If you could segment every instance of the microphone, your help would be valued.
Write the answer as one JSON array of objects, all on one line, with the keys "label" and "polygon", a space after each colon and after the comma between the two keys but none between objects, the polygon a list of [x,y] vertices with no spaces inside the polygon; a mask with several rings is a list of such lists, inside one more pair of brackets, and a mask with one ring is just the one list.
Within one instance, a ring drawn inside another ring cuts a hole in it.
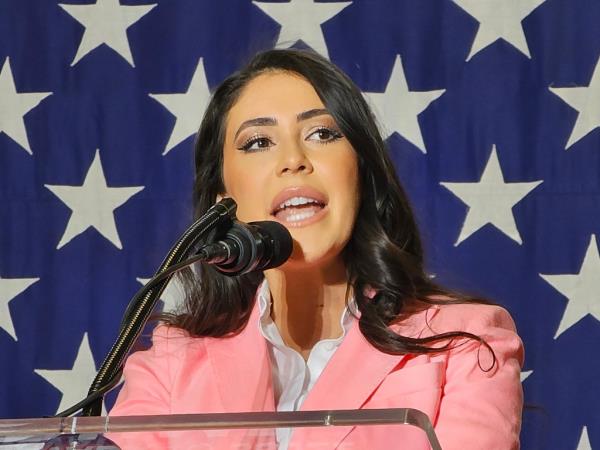
[{"label": "microphone", "polygon": [[236,276],[251,272],[265,270],[282,265],[291,256],[293,245],[292,238],[288,230],[278,222],[272,221],[263,221],[244,223],[235,220],[233,225],[221,240],[202,247],[198,252],[198,256],[202,257],[202,261],[215,266],[216,270],[228,276]]}]

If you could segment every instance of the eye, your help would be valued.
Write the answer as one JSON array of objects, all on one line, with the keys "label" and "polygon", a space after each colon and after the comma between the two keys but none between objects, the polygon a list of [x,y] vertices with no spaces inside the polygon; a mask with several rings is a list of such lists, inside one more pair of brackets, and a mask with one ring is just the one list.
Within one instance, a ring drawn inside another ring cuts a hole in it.
[{"label": "eye", "polygon": [[307,138],[307,140],[310,140],[322,143],[329,143],[337,140],[342,138],[343,136],[339,131],[326,127],[319,127],[319,128],[311,132]]},{"label": "eye", "polygon": [[246,140],[239,148],[237,149],[241,151],[250,152],[263,151],[268,149],[272,146],[276,144],[268,137],[259,135],[255,135]]}]

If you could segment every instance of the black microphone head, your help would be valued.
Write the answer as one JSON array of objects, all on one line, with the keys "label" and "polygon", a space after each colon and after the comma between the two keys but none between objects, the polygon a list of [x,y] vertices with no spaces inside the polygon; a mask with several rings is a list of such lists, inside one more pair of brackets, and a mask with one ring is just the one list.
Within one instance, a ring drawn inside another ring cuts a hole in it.
[{"label": "black microphone head", "polygon": [[224,237],[214,245],[221,246],[227,249],[227,258],[222,261],[213,263],[216,270],[228,276],[235,276],[251,272],[266,270],[280,266],[290,257],[293,247],[292,237],[287,229],[278,222],[270,221],[263,221],[247,223],[234,221]]},{"label": "black microphone head", "polygon": [[287,228],[278,222],[272,221],[259,221],[255,222],[251,222],[247,225],[254,226],[265,242],[265,253],[266,258],[261,261],[260,268],[257,267],[257,270],[265,270],[277,267],[286,262],[292,254],[293,246],[293,240]]}]

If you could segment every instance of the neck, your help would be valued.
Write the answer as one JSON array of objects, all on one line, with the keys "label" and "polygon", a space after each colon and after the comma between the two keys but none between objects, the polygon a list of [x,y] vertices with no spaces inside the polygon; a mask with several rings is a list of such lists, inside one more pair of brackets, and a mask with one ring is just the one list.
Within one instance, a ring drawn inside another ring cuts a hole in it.
[{"label": "neck", "polygon": [[306,360],[312,347],[320,340],[340,337],[343,331],[339,321],[345,305],[347,286],[347,278],[344,264],[340,261],[326,267],[311,267],[300,270],[284,270],[274,269],[265,272],[272,298],[272,306],[271,315],[278,329],[285,344],[301,353]]}]

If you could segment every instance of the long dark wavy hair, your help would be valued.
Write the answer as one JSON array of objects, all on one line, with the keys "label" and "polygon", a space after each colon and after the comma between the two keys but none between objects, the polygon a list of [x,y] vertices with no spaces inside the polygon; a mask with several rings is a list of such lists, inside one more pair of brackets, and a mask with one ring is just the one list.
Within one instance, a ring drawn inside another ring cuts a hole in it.
[{"label": "long dark wavy hair", "polygon": [[[195,144],[195,180],[193,196],[196,218],[215,203],[218,194],[225,192],[222,170],[226,121],[229,111],[246,85],[258,75],[272,71],[283,71],[301,76],[310,83],[356,152],[359,171],[361,201],[352,235],[343,252],[349,287],[360,313],[359,326],[363,336],[377,349],[388,354],[431,353],[451,348],[454,338],[475,339],[491,349],[479,336],[459,331],[445,333],[423,338],[411,338],[394,333],[389,327],[415,311],[436,304],[480,302],[471,298],[451,292],[435,284],[424,270],[423,249],[414,215],[405,192],[398,179],[373,115],[361,92],[348,76],[323,57],[311,52],[296,50],[270,50],[256,55],[244,68],[227,78],[215,91],[205,113]],[[256,289],[264,277],[261,273],[228,278],[208,266],[198,266],[195,271],[189,270],[182,275],[186,292],[185,306],[180,313],[165,317],[167,322],[188,331],[193,336],[225,337],[239,333],[246,325],[254,305]],[[376,292],[372,299],[366,295],[367,289]]]}]

